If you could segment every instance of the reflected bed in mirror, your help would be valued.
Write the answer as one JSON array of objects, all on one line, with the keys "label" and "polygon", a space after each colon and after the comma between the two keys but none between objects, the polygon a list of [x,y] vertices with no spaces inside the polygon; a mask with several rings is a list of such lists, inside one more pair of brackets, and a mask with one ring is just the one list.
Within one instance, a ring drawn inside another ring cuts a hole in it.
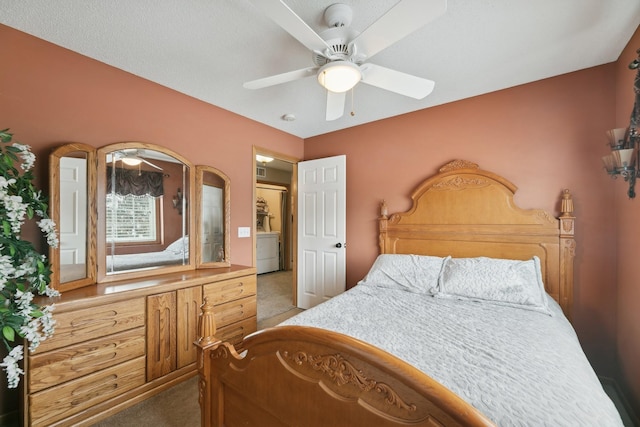
[{"label": "reflected bed in mirror", "polygon": [[188,236],[179,238],[162,251],[152,252],[141,252],[130,254],[115,255],[111,254],[107,254],[106,264],[107,274],[126,271],[149,269],[161,266],[174,265],[184,265],[188,263],[189,254],[188,247]]}]

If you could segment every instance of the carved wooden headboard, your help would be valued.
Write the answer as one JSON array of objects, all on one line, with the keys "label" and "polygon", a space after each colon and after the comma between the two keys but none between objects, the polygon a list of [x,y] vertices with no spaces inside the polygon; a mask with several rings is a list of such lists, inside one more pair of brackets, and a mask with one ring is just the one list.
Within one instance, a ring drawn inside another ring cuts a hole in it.
[{"label": "carved wooden headboard", "polygon": [[566,316],[571,320],[571,310],[573,298],[573,262],[575,251],[573,205],[570,193],[565,189],[562,195],[561,216],[556,218],[544,210],[536,209],[524,210],[515,205],[513,197],[517,187],[501,176],[479,169],[478,165],[467,161],[455,160],[442,167],[437,174],[424,181],[412,194],[413,205],[408,211],[387,216],[384,204],[379,222],[379,244],[381,253],[413,254],[460,257],[486,257],[527,260],[535,255],[540,258],[544,283],[547,291],[561,306]]}]

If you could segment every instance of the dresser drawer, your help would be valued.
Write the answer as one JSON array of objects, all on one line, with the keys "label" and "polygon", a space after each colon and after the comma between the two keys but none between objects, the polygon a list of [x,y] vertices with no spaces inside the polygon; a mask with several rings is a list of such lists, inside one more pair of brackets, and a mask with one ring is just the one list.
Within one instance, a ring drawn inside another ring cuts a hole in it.
[{"label": "dresser drawer", "polygon": [[29,395],[30,426],[34,427],[41,426],[47,426],[57,421],[87,409],[99,403],[142,385],[145,383],[145,357],[140,357],[124,363],[40,392]]},{"label": "dresser drawer", "polygon": [[209,303],[216,305],[239,299],[256,294],[257,284],[257,280],[255,275],[251,275],[203,285],[203,294],[204,298],[208,298]]},{"label": "dresser drawer", "polygon": [[252,317],[242,321],[223,327],[217,330],[215,336],[223,342],[228,342],[236,346],[236,350],[239,350],[238,346],[239,346],[245,337],[257,330],[257,324],[256,317]]},{"label": "dresser drawer", "polygon": [[215,320],[217,328],[222,328],[233,323],[240,321],[247,318],[256,316],[257,306],[257,302],[255,296],[251,296],[246,298],[241,299],[222,304],[216,307],[214,311],[215,313]]},{"label": "dresser drawer", "polygon": [[118,364],[145,354],[145,328],[142,327],[60,349],[44,353],[37,352],[29,358],[29,392],[36,392]]},{"label": "dresser drawer", "polygon": [[54,312],[53,316],[56,321],[55,331],[53,337],[42,342],[37,350],[38,354],[44,352],[112,334],[118,332],[143,326],[145,321],[145,300],[144,297],[120,302],[57,314]]}]

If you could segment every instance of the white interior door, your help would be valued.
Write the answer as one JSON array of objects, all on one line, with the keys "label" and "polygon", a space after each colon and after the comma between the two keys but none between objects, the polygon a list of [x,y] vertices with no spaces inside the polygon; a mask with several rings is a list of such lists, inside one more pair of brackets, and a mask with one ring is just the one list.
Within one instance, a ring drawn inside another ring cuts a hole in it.
[{"label": "white interior door", "polygon": [[298,163],[298,206],[297,303],[300,308],[310,308],[344,291],[346,286],[346,157],[343,155]]},{"label": "white interior door", "polygon": [[60,162],[60,222],[59,226],[60,238],[60,264],[82,264],[86,263],[87,205],[87,170],[86,159],[79,158],[61,157]]}]

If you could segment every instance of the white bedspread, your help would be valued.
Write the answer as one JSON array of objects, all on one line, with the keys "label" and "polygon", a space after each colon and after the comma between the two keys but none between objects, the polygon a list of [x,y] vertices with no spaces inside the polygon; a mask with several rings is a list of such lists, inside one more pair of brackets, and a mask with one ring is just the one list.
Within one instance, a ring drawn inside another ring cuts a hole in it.
[{"label": "white bedspread", "polygon": [[139,269],[169,265],[178,265],[182,264],[183,260],[182,254],[177,254],[173,252],[165,250],[165,251],[142,253],[118,255],[114,256],[110,255],[106,257],[106,272]]},{"label": "white bedspread", "polygon": [[449,388],[501,426],[623,426],[617,410],[602,388],[580,345],[572,327],[562,313],[560,307],[548,296],[553,316],[531,311],[485,303],[435,298],[430,295],[359,285],[352,289],[283,323],[289,325],[315,326],[349,335],[380,347],[415,366]]}]

